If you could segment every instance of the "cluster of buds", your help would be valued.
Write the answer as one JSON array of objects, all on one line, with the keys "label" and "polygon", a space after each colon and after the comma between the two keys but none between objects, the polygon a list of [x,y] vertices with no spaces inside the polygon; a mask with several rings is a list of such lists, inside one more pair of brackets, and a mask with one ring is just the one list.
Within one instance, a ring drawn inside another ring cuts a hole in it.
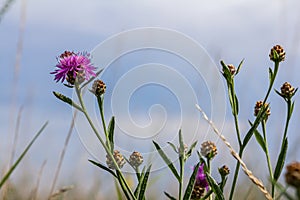
[{"label": "cluster of buds", "polygon": [[209,141],[205,141],[207,142],[203,142],[201,145],[201,154],[208,159],[211,159],[217,155],[217,150],[216,146],[213,142]]},{"label": "cluster of buds", "polygon": [[296,93],[297,89],[294,88],[290,83],[286,82],[282,85],[281,90],[281,91],[279,95],[286,99],[291,99],[294,95]]},{"label": "cluster of buds", "polygon": [[129,161],[130,165],[134,167],[135,168],[139,167],[143,162],[143,155],[142,157],[141,153],[134,151],[130,156]]},{"label": "cluster of buds", "polygon": [[[122,168],[126,162],[123,156],[118,150],[114,150],[113,155],[114,158],[119,168]],[[113,161],[108,154],[107,156],[106,154],[106,162],[107,166],[111,169],[116,169],[116,168]]]},{"label": "cluster of buds", "polygon": [[[255,106],[254,109],[254,116],[257,116],[260,110],[263,106],[263,102],[261,101],[257,101]],[[270,117],[271,112],[269,106],[268,108],[269,104],[265,103],[264,106],[264,107],[268,107],[266,111],[266,117],[267,119],[269,115]]]},{"label": "cluster of buds", "polygon": [[300,162],[294,162],[288,165],[287,165],[286,169],[287,171],[285,175],[285,179],[287,184],[292,186],[298,189],[300,189]]},{"label": "cluster of buds", "polygon": [[100,96],[105,93],[106,89],[106,87],[105,83],[101,80],[95,80],[92,86],[91,92],[97,96]]},{"label": "cluster of buds", "polygon": [[284,61],[285,57],[285,52],[283,48],[279,45],[275,45],[271,50],[269,55],[270,59],[271,60],[275,62],[279,62]]}]

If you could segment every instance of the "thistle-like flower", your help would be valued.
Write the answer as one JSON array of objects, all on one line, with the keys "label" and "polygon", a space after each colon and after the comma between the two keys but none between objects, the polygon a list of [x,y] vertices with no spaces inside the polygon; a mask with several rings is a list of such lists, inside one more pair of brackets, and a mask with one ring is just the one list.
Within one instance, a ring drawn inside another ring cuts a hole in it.
[{"label": "thistle-like flower", "polygon": [[286,170],[287,170],[285,175],[285,179],[286,183],[298,189],[300,188],[300,162],[294,162],[286,166]]},{"label": "thistle-like flower", "polygon": [[217,156],[217,150],[216,146],[213,142],[209,141],[205,141],[207,142],[203,142],[201,145],[201,154],[205,157],[209,159],[212,159],[216,154]]},{"label": "thistle-like flower", "polygon": [[289,99],[294,95],[296,91],[294,87],[292,87],[292,85],[290,83],[286,82],[282,85],[281,90],[281,96],[285,98]]},{"label": "thistle-like flower", "polygon": [[227,66],[232,76],[233,75],[236,73],[236,69],[234,65],[230,64],[227,65]]},{"label": "thistle-like flower", "polygon": [[[126,162],[123,156],[118,150],[114,150],[113,155],[114,158],[119,168],[122,168]],[[107,166],[111,169],[116,169],[116,168],[113,161],[109,156],[110,155],[106,155],[106,162]]]},{"label": "thistle-like flower", "polygon": [[271,60],[275,62],[279,62],[284,61],[285,57],[285,52],[283,48],[279,45],[275,45],[271,50],[269,55],[270,59]]},{"label": "thistle-like flower", "polygon": [[75,84],[75,81],[78,81],[79,85],[81,83],[85,80],[89,80],[91,76],[95,77],[96,75],[93,71],[97,69],[91,64],[90,55],[91,54],[85,53],[76,53],[68,51],[65,51],[64,53],[60,55],[57,59],[58,60],[58,64],[56,66],[57,70],[56,68],[51,74],[55,74],[55,78],[53,79],[57,82],[59,81],[64,82],[65,78],[67,81],[71,86]]},{"label": "thistle-like flower", "polygon": [[135,151],[130,155],[129,162],[132,166],[136,168],[142,164],[143,162],[143,155],[142,157],[141,153]]},{"label": "thistle-like flower", "polygon": [[[257,116],[260,110],[263,106],[263,102],[261,101],[257,101],[255,106],[254,109],[254,116]],[[266,113],[266,119],[271,113],[270,108],[267,108]],[[270,105],[266,103],[265,102],[264,107],[268,106]]]},{"label": "thistle-like flower", "polygon": [[199,199],[204,196],[205,192],[205,190],[208,191],[209,189],[209,185],[204,172],[204,164],[203,164],[199,166],[198,171],[196,176],[196,180],[194,186],[191,197],[191,199]]},{"label": "thistle-like flower", "polygon": [[105,83],[101,80],[95,80],[92,86],[92,88],[91,92],[97,96],[100,96],[105,93],[106,89],[106,87]]}]

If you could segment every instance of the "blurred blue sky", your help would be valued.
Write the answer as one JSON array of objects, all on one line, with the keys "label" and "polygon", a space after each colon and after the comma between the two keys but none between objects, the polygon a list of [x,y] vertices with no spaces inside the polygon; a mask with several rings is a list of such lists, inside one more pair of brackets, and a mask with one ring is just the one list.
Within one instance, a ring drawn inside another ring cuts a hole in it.
[{"label": "blurred blue sky", "polygon": [[[92,0],[88,1],[68,0],[63,1],[53,0],[46,0],[40,1],[30,0],[26,1],[25,11],[23,47],[17,81],[14,77],[17,46],[21,21],[22,1],[16,0],[3,17],[0,23],[0,67],[2,74],[0,81],[0,135],[6,139],[0,141],[0,160],[8,159],[7,150],[11,148],[13,134],[19,107],[24,106],[22,118],[18,153],[33,134],[48,119],[50,123],[46,130],[30,153],[30,158],[36,170],[43,160],[48,160],[48,166],[55,166],[71,121],[71,109],[53,97],[52,91],[59,91],[65,94],[72,95],[72,91],[53,81],[53,76],[49,74],[54,68],[57,56],[66,50],[83,51],[90,51],[107,38],[126,30],[145,27],[157,27],[171,29],[182,33],[192,38],[202,45],[218,67],[220,60],[237,65],[245,57],[244,65],[236,80],[237,91],[241,105],[240,116],[243,130],[247,130],[247,119],[253,119],[252,113],[255,102],[264,96],[268,81],[268,68],[273,65],[269,60],[268,55],[271,47],[276,44],[280,44],[286,49],[286,60],[281,65],[275,88],[279,89],[283,82],[288,81],[297,88],[300,84],[300,79],[298,78],[300,58],[300,16],[299,11],[300,3],[296,0],[272,0],[261,1],[257,0],[249,1],[244,0],[236,1],[232,0],[224,2],[195,0],[187,2],[166,0],[162,1],[100,1]],[[285,117],[285,106],[282,100],[274,93],[270,95],[271,102],[272,116],[269,121],[270,135],[270,144],[273,148],[272,155],[276,157]],[[120,61],[122,63],[135,65],[141,63],[165,61],[172,66],[172,56],[162,53],[137,52]],[[297,101],[289,133],[291,141],[290,150],[288,157],[288,161],[300,159],[300,152],[295,141],[299,141],[298,127],[300,118],[298,102]],[[66,159],[67,164],[79,155],[83,156],[82,166],[92,169],[86,161],[89,157],[80,142],[77,135],[73,135]],[[136,104],[130,104],[131,108],[144,112],[152,104],[157,102],[142,93],[134,94]],[[154,96],[160,96],[163,104],[168,112],[177,104],[174,95],[171,105],[167,104],[170,99],[161,94],[162,90],[154,90]],[[115,78],[113,72],[108,71],[104,77],[108,83],[114,83]],[[232,130],[230,111],[228,111],[224,130]],[[64,169],[63,176],[70,176],[76,169],[69,171]],[[192,82],[193,87],[198,90],[200,86],[195,82],[204,80],[198,79]],[[17,93],[14,98],[13,90],[15,84]],[[154,89],[149,87],[144,89],[150,92]],[[235,137],[227,136],[233,143]],[[0,0],[0,5],[4,4],[4,0]],[[298,94],[294,100],[299,101]],[[54,170],[49,167],[52,175]],[[137,120],[144,119],[136,116]],[[190,79],[194,77],[189,73]]]}]

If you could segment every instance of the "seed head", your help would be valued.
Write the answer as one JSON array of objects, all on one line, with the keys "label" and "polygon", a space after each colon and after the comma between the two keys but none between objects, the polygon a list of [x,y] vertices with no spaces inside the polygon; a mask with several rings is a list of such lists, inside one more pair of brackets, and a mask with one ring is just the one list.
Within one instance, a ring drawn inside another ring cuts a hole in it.
[{"label": "seed head", "polygon": [[[114,150],[113,155],[114,158],[119,168],[122,168],[126,162],[123,156],[118,150]],[[106,155],[106,162],[107,166],[111,169],[116,169],[112,159],[108,156],[110,155]]]},{"label": "seed head", "polygon": [[230,64],[228,64],[227,67],[228,67],[231,74],[234,75],[236,73],[236,69],[234,65]]},{"label": "seed head", "polygon": [[207,142],[203,142],[201,145],[201,154],[205,157],[209,159],[213,158],[217,153],[217,149],[215,144],[214,143],[210,141],[205,141]]},{"label": "seed head", "polygon": [[291,84],[287,82],[286,82],[282,85],[281,90],[281,95],[286,98],[290,98],[294,95],[295,91],[295,88],[291,86]]},{"label": "seed head", "polygon": [[230,172],[230,168],[229,170],[228,166],[224,165],[222,167],[218,169],[220,174],[222,177],[226,177]]},{"label": "seed head", "polygon": [[205,188],[202,187],[198,184],[196,182],[193,188],[192,194],[191,195],[191,199],[195,200],[200,199],[204,196],[205,192]]},{"label": "seed head", "polygon": [[105,83],[101,80],[97,79],[99,80],[95,80],[93,84],[91,92],[95,94],[96,96],[100,96],[105,93],[106,89],[106,87]]},{"label": "seed head", "polygon": [[271,60],[275,62],[279,62],[284,61],[285,57],[285,52],[283,48],[279,45],[275,45],[271,50],[269,55],[270,59]]},{"label": "seed head", "polygon": [[[257,101],[255,106],[254,109],[254,116],[257,116],[259,112],[263,105],[263,102],[261,101]],[[268,117],[271,113],[270,108],[268,108],[266,112],[266,116]],[[269,105],[270,104],[265,103],[264,105],[265,107]]]},{"label": "seed head", "polygon": [[143,156],[138,152],[135,151],[130,155],[129,162],[132,166],[136,168],[142,164],[143,162]]},{"label": "seed head", "polygon": [[286,171],[287,169],[285,176],[286,183],[298,189],[300,188],[300,162],[294,162],[286,166]]}]

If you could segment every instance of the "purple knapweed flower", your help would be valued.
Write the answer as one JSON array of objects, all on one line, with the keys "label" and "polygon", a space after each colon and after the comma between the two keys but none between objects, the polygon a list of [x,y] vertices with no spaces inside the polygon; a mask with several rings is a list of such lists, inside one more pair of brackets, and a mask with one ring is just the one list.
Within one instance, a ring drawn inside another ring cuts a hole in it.
[{"label": "purple knapweed flower", "polygon": [[206,176],[204,172],[204,164],[201,164],[198,169],[198,171],[196,177],[196,181],[195,185],[196,184],[202,187],[202,188],[206,188],[207,192],[209,188],[208,180],[207,182]]},{"label": "purple knapweed flower", "polygon": [[58,60],[58,64],[56,66],[57,70],[56,68],[51,74],[55,74],[55,78],[53,79],[57,82],[59,81],[64,82],[65,78],[69,84],[74,85],[77,76],[77,81],[80,83],[84,81],[85,80],[89,80],[91,76],[92,77],[95,77],[96,75],[93,71],[97,69],[92,65],[90,58],[90,54],[88,53],[77,53],[66,51],[64,53],[60,55],[57,59]]}]

